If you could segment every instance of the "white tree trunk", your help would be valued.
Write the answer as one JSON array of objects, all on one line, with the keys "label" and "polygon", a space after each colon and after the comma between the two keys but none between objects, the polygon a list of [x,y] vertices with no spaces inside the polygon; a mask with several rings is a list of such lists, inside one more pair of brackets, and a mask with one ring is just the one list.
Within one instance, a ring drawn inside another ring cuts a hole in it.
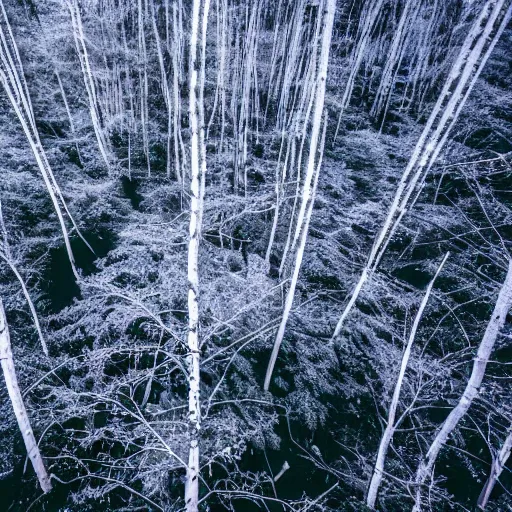
[{"label": "white tree trunk", "polygon": [[148,71],[147,73],[148,62],[145,29],[145,7],[149,7],[146,1],[143,5],[142,0],[138,0],[138,46],[139,68],[140,100],[141,123],[143,139],[143,146],[149,178],[151,175],[151,171],[148,128],[149,124],[148,97],[149,93]]},{"label": "white tree trunk", "polygon": [[370,113],[374,118],[378,118],[382,113],[382,120],[380,126],[381,132],[385,121],[388,107],[390,102],[396,76],[400,68],[406,46],[407,40],[411,32],[411,27],[416,23],[416,19],[422,4],[421,0],[415,1],[407,1],[402,12],[399,23],[393,36],[393,39],[382,75]]},{"label": "white tree trunk", "polygon": [[9,22],[2,1],[0,1],[0,5],[3,19],[6,25],[9,38],[6,38],[3,28],[0,22],[0,59],[4,69],[0,71],[0,81],[15,112],[22,126],[23,130],[34,156],[51,199],[59,221],[71,266],[75,277],[80,279],[75,266],[74,258],[62,209],[66,212],[80,237],[83,238],[68,209],[48,161],[40,140],[26,83],[23,70],[16,43],[12,35]]},{"label": "white tree trunk", "polygon": [[185,156],[185,151],[181,133],[181,98],[179,86],[180,78],[180,69],[181,49],[179,36],[177,8],[176,3],[173,3],[173,42],[175,47],[172,52],[173,84],[174,115],[173,119],[174,131],[174,142],[175,164],[176,174],[178,182],[183,183],[185,171],[181,163]]},{"label": "white tree trunk", "polygon": [[[437,159],[471,92],[477,79],[512,15],[512,5],[506,10],[497,29],[496,24],[506,0],[487,0],[465,41],[451,71],[436,104],[414,149],[407,166],[402,176],[385,221],[375,241],[362,274],[338,322],[333,335],[334,340],[340,333],[344,322],[356,301],[364,283],[372,272],[375,271],[392,237],[406,212],[411,196],[425,177]],[[494,30],[494,36],[490,38]]]},{"label": "white tree trunk", "polygon": [[33,318],[36,329],[38,333],[44,354],[48,357],[48,349],[42,331],[37,313],[34,305],[24,281],[15,264],[8,239],[6,226],[4,221],[1,200],[0,202],[0,228],[3,240],[0,246],[0,258],[4,260],[14,273],[20,284],[26,299]]},{"label": "white tree trunk", "polygon": [[[319,155],[319,160],[316,166],[316,178],[314,176],[322,117],[324,106],[327,72],[336,4],[336,0],[327,0],[322,4],[324,8],[322,42],[316,88],[316,93],[309,153],[301,205],[297,220],[297,227],[294,238],[294,242],[300,239],[300,243],[296,253],[295,262],[290,288],[287,295],[281,323],[275,340],[264,383],[264,389],[268,390],[277,357],[283,338],[289,315],[293,302],[294,295],[302,260],[311,216],[314,203],[314,195],[323,154]],[[326,123],[324,125],[324,133],[322,137],[322,153],[325,140]],[[303,220],[306,214],[306,207],[308,207],[307,218]]]},{"label": "white tree trunk", "polygon": [[17,268],[11,258],[7,255],[0,252],[0,258],[4,260],[8,264],[12,271],[15,275],[19,282],[28,305],[38,334],[44,354],[47,356],[49,355],[47,345],[43,335],[42,331],[36,310],[27,288],[23,279]]},{"label": "white tree trunk", "polygon": [[70,108],[68,103],[67,98],[58,70],[55,70],[55,74],[58,82],[59,87],[63,101],[68,118],[69,123],[72,136],[75,140],[75,145],[77,152],[77,154],[80,161],[81,157],[77,138],[76,133],[75,127]]},{"label": "white tree trunk", "polygon": [[160,37],[157,25],[157,13],[153,0],[150,1],[151,12],[151,18],[157,53],[160,70],[162,92],[167,111],[167,117],[168,121],[167,125],[166,170],[167,177],[170,177],[171,171],[171,150],[173,117],[172,112],[172,99],[169,87]]},{"label": "white tree trunk", "polygon": [[205,88],[206,62],[206,43],[208,20],[210,5],[210,0],[204,0],[202,21],[201,40],[201,57],[200,62],[199,89],[198,113],[199,127],[199,143],[201,160],[200,177],[200,182],[199,221],[199,230],[201,230],[203,213],[203,206],[206,184],[206,175],[207,171],[206,152],[205,127],[204,86]]},{"label": "white tree trunk", "polygon": [[74,41],[82,72],[85,86],[89,102],[89,110],[100,153],[109,171],[111,171],[110,152],[100,117],[99,109],[99,105],[96,92],[96,88],[88,54],[87,48],[85,44],[85,38],[79,6],[77,0],[65,0],[67,6],[70,13],[71,18]]},{"label": "white tree trunk", "polygon": [[415,482],[417,486],[415,498],[415,505],[413,510],[417,512],[421,510],[421,498],[422,486],[431,472],[439,453],[458,424],[468,410],[478,393],[485,374],[486,366],[495,344],[497,337],[505,322],[507,314],[512,306],[512,260],[510,260],[506,277],[501,289],[493,312],[479,347],[473,366],[472,372],[460,401],[450,413],[432,442],[425,457],[421,461],[416,476]]},{"label": "white tree trunk", "polygon": [[46,493],[50,491],[52,487],[50,479],[48,475],[37,443],[34,436],[18,384],[16,375],[11,347],[9,332],[4,309],[2,302],[0,298],[0,359],[8,393],[27,451],[42,489]]},{"label": "white tree trunk", "polygon": [[413,344],[420,321],[429,298],[434,284],[450,253],[447,253],[443,259],[427,289],[416,315],[412,326],[407,345],[403,355],[399,374],[390,405],[386,427],[380,443],[375,465],[367,496],[367,506],[372,509],[375,507],[376,500],[380,484],[382,480],[387,452],[396,428],[395,423],[396,413],[406,369],[408,365]]},{"label": "white tree trunk", "polygon": [[[288,254],[291,249],[296,208],[300,197],[302,159],[305,145],[308,139],[308,131],[311,113],[315,102],[317,87],[317,77],[318,55],[316,50],[322,26],[323,19],[318,16],[312,46],[315,50],[309,62],[308,69],[305,78],[299,109],[293,113],[295,119],[291,118],[289,132],[291,140],[291,150],[292,162],[290,165],[291,175],[295,166],[296,150],[296,136],[299,131],[298,127],[302,120],[301,140],[299,151],[297,157],[294,201],[292,208],[289,227],[285,245],[282,255],[279,270],[279,278],[283,275],[284,270],[287,265]],[[282,189],[286,180],[285,167],[281,182]]]},{"label": "white tree trunk", "polygon": [[349,105],[357,75],[361,66],[365,52],[367,47],[373,30],[380,13],[383,4],[383,0],[375,0],[373,5],[369,7],[368,13],[363,22],[361,29],[359,38],[355,49],[353,53],[352,60],[350,67],[350,73],[345,87],[340,106],[340,112],[338,122],[335,133],[334,139],[336,142],[344,111]]},{"label": "white tree trunk", "polygon": [[189,458],[186,472],[185,493],[185,504],[187,512],[197,512],[199,496],[199,433],[201,425],[200,404],[200,362],[199,339],[199,311],[198,304],[199,286],[198,263],[201,211],[200,172],[201,174],[199,139],[199,116],[197,88],[198,84],[198,68],[197,55],[199,19],[201,0],[193,0],[190,43],[189,113],[191,132],[191,173],[190,196],[190,213],[188,259],[188,345],[189,353],[188,357],[189,417]]},{"label": "white tree trunk", "polygon": [[298,240],[300,232],[303,226],[306,207],[310,200],[311,196],[311,188],[315,167],[315,161],[319,139],[321,121],[324,105],[326,85],[329,57],[332,35],[332,29],[334,20],[336,4],[335,0],[326,0],[324,4],[325,5],[320,58],[317,78],[316,83],[315,102],[312,125],[309,154],[305,177],[303,187],[301,203],[297,219],[297,222],[292,244],[292,251]]},{"label": "white tree trunk", "polygon": [[510,430],[508,435],[503,444],[500,451],[494,459],[491,468],[491,472],[487,481],[478,499],[477,506],[484,511],[488,503],[491,494],[495,485],[504,469],[512,451],[512,430]]},{"label": "white tree trunk", "polygon": [[264,390],[268,391],[273,371],[279,350],[282,343],[286,327],[293,303],[297,283],[305,248],[311,218],[314,204],[319,175],[322,161],[327,125],[327,119],[325,119],[321,142],[320,145],[319,159],[315,173],[311,196],[305,221],[301,234],[300,241],[296,254],[295,263],[289,290],[287,294],[282,318],[275,340],[264,383]]}]

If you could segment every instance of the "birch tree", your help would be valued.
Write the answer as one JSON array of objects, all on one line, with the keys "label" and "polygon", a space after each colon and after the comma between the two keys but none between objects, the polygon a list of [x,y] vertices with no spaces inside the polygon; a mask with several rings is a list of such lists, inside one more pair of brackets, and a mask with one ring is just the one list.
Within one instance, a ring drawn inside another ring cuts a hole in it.
[{"label": "birch tree", "polygon": [[437,101],[417,143],[401,178],[384,223],[375,240],[366,264],[334,330],[333,339],[338,337],[345,321],[356,301],[364,284],[372,273],[376,271],[389,243],[410,206],[411,199],[418,186],[422,184],[437,159],[449,136],[479,76],[496,44],[508,23],[512,14],[512,6],[507,6],[505,0],[487,0],[466,38]]},{"label": "birch tree", "polygon": [[339,130],[345,109],[348,108],[354,87],[356,78],[362,64],[364,55],[367,49],[372,32],[376,24],[382,8],[384,0],[374,0],[367,6],[367,13],[360,22],[359,36],[351,58],[350,71],[344,90],[340,105],[340,112],[334,138],[336,141]]},{"label": "birch tree", "polygon": [[180,85],[181,67],[182,47],[180,35],[180,24],[181,16],[178,16],[178,10],[181,14],[181,8],[173,1],[172,8],[172,18],[173,50],[170,52],[172,56],[173,88],[174,109],[173,112],[173,126],[174,150],[176,174],[179,182],[182,182],[185,172],[183,161],[185,158],[185,150],[181,132],[181,102]]},{"label": "birch tree", "polygon": [[[173,127],[173,113],[172,98],[167,77],[162,46],[157,26],[157,14],[153,0],[150,1],[151,10],[151,18],[154,38],[157,50],[158,61],[160,66],[161,84],[162,92],[167,111],[167,124],[166,169],[167,176],[170,177],[171,171],[171,147]],[[181,181],[181,176],[179,166],[175,165],[177,181]]]},{"label": "birch tree", "polygon": [[[510,172],[506,49],[504,40],[482,80],[476,81],[507,23],[509,0],[443,1],[216,0],[209,19],[210,0],[56,0],[35,5],[46,29],[42,32],[23,3],[11,26],[1,17],[0,64],[6,96],[0,165],[10,237],[0,215],[0,256],[6,276],[0,283],[17,307],[11,326],[31,335],[29,308],[43,343],[47,339],[53,357],[34,361],[32,353],[20,350],[18,364],[37,373],[24,392],[34,425],[45,425],[39,446],[52,446],[52,482],[58,494],[40,497],[35,506],[52,507],[54,496],[70,495],[61,506],[75,510],[105,508],[196,512],[203,509],[357,510],[362,507],[406,509],[420,487],[420,502],[426,503],[426,483],[413,480],[420,455],[417,440],[441,411],[439,399],[466,385],[460,369],[472,350],[470,340],[486,329],[482,299],[509,241],[508,180]],[[61,247],[56,247],[45,201],[15,127],[19,120],[71,234],[73,225],[36,133],[39,128],[49,160],[65,181],[86,229],[99,238],[102,255],[85,262],[78,289],[61,289]],[[502,483],[509,446],[502,424],[480,504],[487,503],[495,481]],[[328,341],[339,317],[328,308],[347,306],[335,335],[371,279],[371,286],[345,335],[334,348]],[[504,387],[507,365],[484,391],[495,406],[508,396]],[[455,462],[483,475],[476,442]],[[429,496],[437,504],[444,499],[468,507],[464,489],[448,495],[448,485]],[[444,166],[431,179],[429,174],[445,146],[448,156],[477,161]],[[360,256],[365,264],[352,295],[338,302]],[[287,332],[292,344],[277,377],[273,371]],[[476,437],[481,410],[467,411],[464,424]],[[263,389],[276,391],[271,401],[258,390],[264,358],[269,357]],[[383,193],[391,193],[382,221],[376,219]],[[495,345],[496,364],[501,364],[506,332]],[[427,339],[421,336],[426,317],[435,325]],[[442,255],[453,248],[453,265],[448,272]],[[389,120],[389,134],[382,134],[374,121]],[[47,307],[29,301],[33,286]],[[416,315],[409,319],[410,296],[417,297]],[[411,212],[423,189],[420,213]],[[343,121],[343,144],[339,139],[336,121]],[[102,172],[109,166],[131,177]],[[442,297],[434,291],[444,275]],[[27,490],[20,490],[20,503],[28,502]],[[376,273],[389,251],[385,272]],[[407,116],[387,116],[396,107]],[[472,90],[470,108],[462,110]],[[376,243],[364,253],[371,236]]]},{"label": "birch tree", "polygon": [[143,4],[142,0],[138,0],[137,9],[138,37],[139,78],[140,96],[140,107],[141,121],[143,144],[143,148],[146,159],[148,177],[151,176],[151,168],[149,148],[149,142],[148,125],[149,121],[148,98],[149,90],[146,35],[145,26],[147,1]]},{"label": "birch tree", "polygon": [[[59,186],[56,180],[41,142],[34,115],[27,85],[24,75],[22,63],[19,54],[9,23],[3,2],[0,2],[2,18],[0,25],[0,57],[1,61],[0,80],[11,105],[22,127],[50,197],[60,224],[69,260],[75,277],[79,280],[79,275],[76,269],[74,257],[69,238],[69,234],[66,225],[64,215],[68,216],[77,233],[90,249],[90,247],[82,235],[69,211]],[[3,30],[4,23],[7,28],[7,33]]]},{"label": "birch tree", "polygon": [[[336,4],[335,0],[327,0],[323,6],[323,26],[321,47],[316,85],[315,102],[308,160],[305,179],[303,187],[301,206],[297,219],[297,228],[295,232],[294,240],[295,244],[301,235],[302,239],[296,254],[292,280],[288,292],[282,320],[275,340],[264,383],[264,389],[268,390],[279,349],[281,345],[292,304],[301,264],[314,200],[314,182],[318,181],[318,177],[314,179],[315,163],[317,154],[322,115],[324,106],[327,71]],[[307,205],[309,207],[307,220],[305,218]],[[321,164],[321,155],[319,160]]]},{"label": "birch tree", "polygon": [[191,158],[190,205],[190,216],[188,250],[188,313],[189,317],[187,342],[189,351],[188,371],[189,403],[188,402],[190,444],[185,486],[185,504],[187,512],[194,512],[198,511],[200,455],[199,441],[201,424],[200,382],[199,310],[198,304],[199,290],[199,271],[198,267],[199,245],[203,204],[202,175],[206,170],[202,163],[204,155],[200,146],[204,141],[199,139],[204,130],[204,126],[200,126],[200,120],[204,120],[203,110],[205,106],[198,104],[203,97],[202,91],[197,92],[198,86],[202,89],[204,85],[204,80],[198,85],[198,67],[197,50],[201,7],[203,12],[202,24],[204,28],[203,32],[205,36],[209,1],[193,0],[192,9],[190,43],[189,117],[191,130]]},{"label": "birch tree", "polygon": [[89,103],[89,111],[100,153],[106,166],[109,171],[111,170],[111,154],[104,128],[102,124],[99,103],[97,95],[95,82],[88,51],[85,42],[85,38],[78,0],[64,0],[70,14],[74,41],[76,50],[83,76],[84,83]]},{"label": "birch tree", "polygon": [[498,482],[501,475],[512,452],[512,429],[510,429],[507,436],[500,449],[495,455],[494,453],[489,476],[480,494],[477,503],[478,507],[484,511],[487,506],[489,500],[496,483]]},{"label": "birch tree", "polygon": [[0,257],[9,267],[19,282],[24,295],[30,310],[39,338],[44,354],[48,357],[48,350],[45,338],[43,334],[38,315],[24,280],[18,269],[12,253],[7,234],[7,231],[4,220],[1,201],[0,203],[0,228],[2,236],[2,239],[0,243]]},{"label": "birch tree", "polygon": [[372,476],[367,494],[366,503],[369,508],[374,509],[380,485],[384,475],[384,470],[387,453],[397,426],[401,419],[395,421],[402,387],[409,360],[411,356],[412,348],[422,316],[432,291],[435,281],[440,273],[450,253],[447,253],[441,262],[432,280],[429,284],[416,314],[411,330],[406,347],[403,354],[400,369],[389,408],[385,429],[381,439]]},{"label": "birch tree", "polygon": [[387,60],[385,64],[370,114],[375,117],[382,115],[382,120],[380,125],[382,130],[391,98],[394,83],[402,62],[404,58],[407,42],[417,18],[419,12],[422,5],[421,1],[415,2],[414,8],[411,1],[407,1],[404,6],[398,25],[394,34],[393,39]]},{"label": "birch tree", "polygon": [[494,309],[475,357],[471,374],[462,396],[457,404],[452,410],[431,443],[425,456],[421,459],[414,482],[416,486],[414,512],[419,512],[422,508],[422,494],[425,481],[431,473],[440,452],[459,423],[461,419],[465,416],[474,400],[478,397],[479,390],[485,375],[485,370],[500,332],[505,324],[508,312],[512,306],[512,260],[509,260],[507,273],[496,302]]},{"label": "birch tree", "polygon": [[0,359],[3,373],[8,393],[28,455],[31,461],[41,487],[44,493],[49,492],[52,488],[50,478],[47,472],[36,440],[34,436],[18,383],[16,375],[8,328],[3,303],[0,299]]}]

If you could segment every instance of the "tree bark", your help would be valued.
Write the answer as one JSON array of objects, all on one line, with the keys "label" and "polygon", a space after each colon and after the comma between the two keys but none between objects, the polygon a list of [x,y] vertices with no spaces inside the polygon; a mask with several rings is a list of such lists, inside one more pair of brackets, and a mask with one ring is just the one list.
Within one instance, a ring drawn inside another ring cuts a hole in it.
[{"label": "tree bark", "polygon": [[369,43],[370,37],[374,28],[382,8],[383,0],[375,0],[373,4],[369,7],[368,13],[362,24],[361,33],[354,51],[350,68],[350,73],[344,91],[341,102],[339,116],[334,138],[336,142],[344,111],[349,105],[355,83],[356,78],[362,63],[365,51]]},{"label": "tree bark", "polygon": [[286,327],[293,303],[296,287],[304,253],[311,218],[314,204],[319,175],[322,161],[327,125],[327,117],[324,122],[324,126],[320,145],[319,160],[317,166],[312,189],[311,196],[305,221],[301,234],[300,241],[296,254],[295,263],[289,290],[287,294],[282,318],[275,340],[264,383],[264,390],[268,391],[273,371],[279,350],[282,343]]},{"label": "tree bark", "polygon": [[304,182],[301,203],[298,215],[295,232],[292,243],[292,250],[293,250],[299,238],[300,232],[303,226],[306,207],[311,197],[311,188],[315,167],[315,161],[319,139],[321,122],[324,106],[326,85],[329,57],[332,35],[332,29],[334,20],[336,4],[335,0],[326,0],[324,4],[325,9],[320,58],[317,78],[315,86],[315,103],[313,115],[311,134],[309,153]]},{"label": "tree bark", "polygon": [[16,375],[10,341],[10,337],[3,304],[0,298],[0,359],[8,393],[28,455],[31,461],[41,487],[44,493],[49,492],[52,488],[51,482],[46,470],[39,448],[34,436],[18,384]]},{"label": "tree bark", "polygon": [[111,171],[111,154],[101,121],[99,106],[94,79],[85,40],[80,10],[77,0],[65,0],[67,6],[71,16],[72,28],[76,51],[78,56],[84,80],[84,83],[89,101],[89,110],[100,152],[108,170]]},{"label": "tree bark", "polygon": [[[327,0],[322,4],[324,9],[322,42],[316,87],[314,111],[307,168],[302,197],[292,249],[300,237],[300,242],[296,255],[291,285],[287,295],[282,321],[275,340],[264,383],[264,390],[268,390],[278,353],[283,339],[286,326],[293,301],[295,289],[297,282],[305,246],[314,199],[319,170],[322,159],[322,154],[320,154],[315,176],[315,161],[317,154],[322,117],[324,107],[327,72],[336,4],[336,0]],[[323,132],[321,145],[325,142],[325,133],[326,125]],[[305,220],[307,206],[309,211]]]},{"label": "tree bark", "polygon": [[417,487],[413,512],[419,512],[421,508],[421,495],[422,487],[426,479],[431,472],[439,453],[458,424],[467,412],[473,401],[477,396],[484,377],[487,364],[500,331],[505,323],[508,312],[512,306],[512,258],[509,262],[507,275],[501,289],[493,312],[479,347],[473,366],[472,372],[463,394],[457,405],[450,413],[432,442],[425,457],[421,461],[416,476],[415,483]]},{"label": "tree bark", "polygon": [[486,483],[483,488],[477,502],[478,507],[483,510],[486,508],[491,494],[495,485],[504,469],[512,451],[512,430],[510,430],[508,435],[503,444],[500,451],[494,459],[491,468],[491,472]]},{"label": "tree bark", "polygon": [[387,424],[381,440],[375,465],[367,496],[367,506],[372,509],[375,507],[376,500],[380,484],[383,477],[384,467],[388,449],[393,437],[396,428],[395,421],[396,413],[406,369],[408,365],[412,349],[413,344],[420,321],[429,298],[434,284],[450,253],[447,253],[443,259],[434,277],[428,286],[413,323],[406,348],[403,355],[399,375],[396,383],[389,410]]},{"label": "tree bark", "polygon": [[1,0],[0,4],[3,20],[7,28],[8,38],[6,37],[2,26],[0,24],[0,59],[4,70],[0,70],[0,81],[15,113],[19,120],[31,149],[51,199],[60,224],[69,260],[74,274],[78,281],[80,277],[76,269],[74,258],[64,217],[63,210],[65,211],[80,237],[90,247],[82,235],[68,209],[54,175],[41,142],[35,120],[22,65],[16,43],[13,37],[8,18]]},{"label": "tree bark", "polygon": [[355,288],[336,326],[332,340],[339,336],[345,320],[353,307],[366,280],[376,269],[391,240],[408,208],[411,195],[423,181],[437,159],[480,74],[509,20],[512,13],[512,5],[507,8],[497,28],[497,23],[506,0],[488,0],[471,29],[452,68],[441,93],[409,160],[408,164],[401,178],[385,221],[375,241],[366,264]]},{"label": "tree bark", "polygon": [[200,362],[199,339],[199,310],[198,305],[199,285],[198,264],[201,212],[202,208],[200,187],[201,175],[199,137],[199,116],[197,88],[198,84],[198,70],[197,53],[200,9],[202,4],[201,0],[193,0],[192,12],[190,46],[189,116],[191,131],[191,142],[190,220],[189,229],[188,262],[188,340],[188,373],[189,403],[188,407],[189,419],[189,458],[186,472],[185,493],[185,504],[187,512],[197,512],[199,496],[199,433],[201,426],[200,401]]}]

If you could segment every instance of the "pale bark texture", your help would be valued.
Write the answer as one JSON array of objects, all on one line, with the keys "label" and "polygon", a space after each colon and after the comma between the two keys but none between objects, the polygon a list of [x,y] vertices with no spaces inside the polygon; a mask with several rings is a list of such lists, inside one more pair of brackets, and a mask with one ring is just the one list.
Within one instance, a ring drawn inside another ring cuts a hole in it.
[{"label": "pale bark texture", "polygon": [[315,174],[309,203],[305,221],[301,234],[299,245],[296,252],[294,267],[289,290],[286,297],[284,310],[281,321],[275,340],[265,378],[264,386],[264,390],[268,392],[272,375],[279,351],[281,345],[283,340],[286,327],[293,303],[297,283],[306,245],[309,226],[311,219],[321,166],[327,126],[327,119],[325,119],[320,148],[320,155]]},{"label": "pale bark texture", "polygon": [[190,212],[188,258],[188,335],[188,374],[189,398],[188,402],[189,422],[189,459],[186,473],[185,492],[185,504],[187,512],[194,512],[198,510],[199,490],[199,433],[201,425],[200,396],[200,362],[199,339],[199,311],[198,304],[199,286],[198,263],[201,212],[202,208],[200,187],[201,175],[199,136],[199,114],[197,88],[198,84],[198,66],[197,53],[200,9],[202,4],[201,0],[194,0],[192,11],[190,46],[189,116],[191,131],[191,139],[190,143],[191,153]]},{"label": "pale bark texture", "polygon": [[73,34],[77,55],[79,59],[89,103],[89,110],[100,153],[108,169],[111,169],[110,152],[107,139],[104,132],[104,128],[102,125],[95,81],[93,74],[86,44],[79,4],[77,0],[65,0],[71,17]]},{"label": "pale bark texture", "polygon": [[376,461],[366,500],[367,506],[372,509],[375,507],[379,487],[383,477],[386,456],[396,428],[395,420],[401,391],[405,374],[409,361],[413,344],[419,324],[428,301],[434,284],[450,253],[447,253],[443,259],[434,277],[428,286],[413,323],[406,348],[403,355],[399,374],[394,391],[389,409],[386,427],[380,443]]},{"label": "pale bark texture", "polygon": [[[327,0],[324,4],[324,15],[319,67],[315,85],[316,91],[308,161],[305,179],[303,187],[301,204],[297,220],[293,246],[302,237],[296,256],[291,285],[287,297],[281,324],[276,337],[267,370],[263,389],[268,390],[278,353],[283,339],[286,326],[293,301],[294,294],[307,237],[307,232],[314,202],[314,189],[318,180],[319,169],[317,164],[317,176],[315,177],[315,165],[317,154],[322,117],[324,106],[328,64],[336,4],[336,0]],[[307,206],[309,210],[307,219],[305,220]],[[325,143],[325,134],[322,139]],[[321,163],[322,154],[319,159]]]},{"label": "pale bark texture", "polygon": [[512,305],[512,260],[510,260],[506,277],[499,294],[490,320],[488,324],[473,364],[472,372],[460,401],[450,413],[432,442],[425,457],[421,461],[417,471],[415,480],[416,490],[414,511],[419,512],[422,508],[422,487],[433,469],[434,465],[441,450],[446,443],[449,437],[456,428],[459,422],[465,415],[469,409],[474,399],[478,396],[479,390],[485,374],[486,367],[499,334],[505,323],[507,315]]},{"label": "pale bark texture", "polygon": [[7,322],[3,303],[0,299],[0,358],[6,386],[9,396],[28,455],[31,461],[42,490],[46,493],[52,489],[50,478],[46,470],[38,445],[34,436],[18,383],[16,375]]},{"label": "pale bark texture", "polygon": [[7,37],[0,22],[0,58],[3,69],[0,69],[0,81],[6,93],[12,107],[21,125],[44,181],[60,224],[69,260],[75,277],[79,280],[79,275],[76,269],[74,257],[69,238],[68,230],[65,222],[63,210],[68,216],[80,237],[82,237],[68,209],[54,176],[40,139],[27,86],[25,79],[23,67],[4,7],[3,2],[0,2],[3,20],[7,28]]},{"label": "pale bark texture", "polygon": [[368,8],[368,12],[361,25],[360,33],[352,58],[352,62],[350,68],[350,73],[346,83],[340,105],[340,110],[338,122],[334,138],[337,139],[338,134],[345,109],[348,108],[354,87],[356,78],[362,64],[365,52],[369,43],[370,37],[381,11],[383,4],[383,0],[375,0]]},{"label": "pale bark texture", "polygon": [[376,269],[410,204],[411,197],[422,183],[437,159],[449,136],[482,70],[511,17],[512,5],[503,12],[506,0],[487,0],[468,35],[450,72],[448,78],[408,162],[407,166],[401,178],[385,221],[375,241],[366,264],[334,331],[333,340],[338,337],[345,321],[356,301],[365,282]]},{"label": "pale bark texture", "polygon": [[510,430],[499,452],[493,459],[490,474],[482,490],[477,503],[478,507],[483,510],[487,507],[490,496],[495,486],[495,485],[503,471],[512,451],[512,430]]},{"label": "pale bark texture", "polygon": [[315,160],[320,137],[320,131],[322,115],[324,107],[328,65],[336,3],[334,0],[326,0],[322,33],[321,49],[319,61],[318,73],[315,86],[315,100],[310,141],[309,153],[302,193],[301,203],[297,219],[296,227],[292,245],[292,251],[298,240],[303,227],[305,212],[311,197],[311,189],[315,168]]}]

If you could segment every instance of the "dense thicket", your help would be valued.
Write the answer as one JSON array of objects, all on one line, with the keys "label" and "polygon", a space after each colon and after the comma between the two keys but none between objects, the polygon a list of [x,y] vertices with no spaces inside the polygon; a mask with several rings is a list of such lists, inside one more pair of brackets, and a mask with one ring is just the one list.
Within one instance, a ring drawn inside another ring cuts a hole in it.
[{"label": "dense thicket", "polygon": [[510,382],[512,279],[512,55],[511,1],[497,0],[0,0],[0,167],[0,299],[0,356],[5,382],[0,391],[4,414],[0,427],[0,508],[4,510],[319,511],[512,509],[510,465],[512,416]]}]

